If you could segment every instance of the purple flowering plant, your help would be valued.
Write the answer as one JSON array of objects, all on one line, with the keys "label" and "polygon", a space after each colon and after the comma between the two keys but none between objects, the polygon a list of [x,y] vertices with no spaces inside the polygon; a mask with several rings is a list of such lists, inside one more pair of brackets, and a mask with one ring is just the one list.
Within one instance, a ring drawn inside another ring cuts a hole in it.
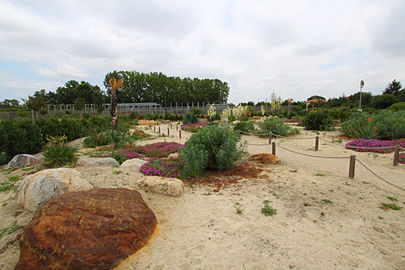
[{"label": "purple flowering plant", "polygon": [[185,145],[174,142],[159,142],[155,143],[143,146],[137,146],[124,150],[121,154],[129,159],[136,158],[150,157],[159,158],[166,157],[173,153],[177,152],[181,147],[185,147],[183,146]]},{"label": "purple flowering plant", "polygon": [[180,170],[182,163],[182,161],[176,157],[172,157],[174,158],[158,159],[150,159],[148,162],[141,166],[142,167],[138,170],[142,173],[146,175],[151,175],[163,177],[176,178],[180,177]]},{"label": "purple flowering plant", "polygon": [[349,142],[345,145],[346,148],[351,149],[355,151],[362,152],[372,152],[385,153],[389,153],[394,151],[394,147],[397,143],[401,147],[405,148],[405,140],[401,139],[402,140],[389,140],[367,139],[357,139]]},{"label": "purple flowering plant", "polygon": [[208,125],[207,123],[186,123],[181,126],[181,129],[188,132],[195,133],[204,127]]}]

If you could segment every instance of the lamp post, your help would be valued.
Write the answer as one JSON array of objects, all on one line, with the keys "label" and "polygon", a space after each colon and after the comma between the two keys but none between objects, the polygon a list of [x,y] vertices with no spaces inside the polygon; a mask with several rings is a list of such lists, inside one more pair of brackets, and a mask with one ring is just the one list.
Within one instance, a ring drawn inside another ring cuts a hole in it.
[{"label": "lamp post", "polygon": [[362,105],[362,90],[365,84],[363,80],[361,80],[360,83],[360,90],[359,105],[359,110],[361,113],[362,109],[361,107]]}]

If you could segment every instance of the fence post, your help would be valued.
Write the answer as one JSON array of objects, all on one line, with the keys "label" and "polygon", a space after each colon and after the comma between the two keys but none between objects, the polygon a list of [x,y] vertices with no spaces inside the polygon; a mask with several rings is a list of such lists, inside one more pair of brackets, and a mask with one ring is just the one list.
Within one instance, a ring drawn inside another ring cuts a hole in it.
[{"label": "fence post", "polygon": [[179,131],[179,137],[181,140],[181,128]]},{"label": "fence post", "polygon": [[315,151],[318,151],[319,147],[319,136],[316,136],[315,141]]},{"label": "fence post", "polygon": [[276,143],[274,142],[272,142],[272,154],[275,155],[276,155]]},{"label": "fence post", "polygon": [[176,130],[178,130],[178,124],[176,124]]},{"label": "fence post", "polygon": [[156,131],[156,125],[153,125],[154,129],[153,129],[155,133]]},{"label": "fence post", "polygon": [[350,156],[349,171],[349,178],[354,178],[355,173],[355,169],[356,155],[352,155]]},{"label": "fence post", "polygon": [[397,166],[399,162],[399,148],[400,148],[398,144],[397,143],[394,147],[394,155],[393,162],[393,166]]},{"label": "fence post", "polygon": [[273,143],[271,142],[272,140],[272,135],[270,131],[268,141],[269,144]]},{"label": "fence post", "polygon": [[167,131],[167,135],[170,136],[170,130],[168,126]]},{"label": "fence post", "polygon": [[161,133],[161,129],[159,125],[158,130],[159,135]]}]

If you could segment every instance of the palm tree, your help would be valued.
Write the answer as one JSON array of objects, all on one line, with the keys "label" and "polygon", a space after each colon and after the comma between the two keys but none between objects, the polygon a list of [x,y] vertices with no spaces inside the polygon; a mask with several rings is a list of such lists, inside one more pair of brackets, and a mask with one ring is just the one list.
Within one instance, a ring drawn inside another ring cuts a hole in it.
[{"label": "palm tree", "polygon": [[123,81],[119,79],[117,79],[113,77],[109,79],[108,84],[110,89],[111,95],[111,109],[112,125],[115,126],[116,126],[118,119],[117,99],[117,91],[121,89],[123,84]]}]

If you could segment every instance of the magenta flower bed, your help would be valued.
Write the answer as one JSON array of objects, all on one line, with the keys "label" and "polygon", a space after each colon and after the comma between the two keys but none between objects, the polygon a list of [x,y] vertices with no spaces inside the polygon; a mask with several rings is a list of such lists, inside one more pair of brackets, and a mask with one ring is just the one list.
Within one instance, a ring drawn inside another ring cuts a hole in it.
[{"label": "magenta flower bed", "polygon": [[[345,146],[346,148],[351,149],[355,151],[362,152],[370,152],[389,153],[394,151],[394,148],[395,144],[400,143],[400,147],[401,147],[405,148],[405,140],[401,139],[402,140],[387,140],[367,139],[358,139],[347,143]],[[381,147],[388,147],[386,148],[379,148]]]},{"label": "magenta flower bed", "polygon": [[181,126],[181,129],[188,132],[194,133],[206,126],[207,126],[207,123],[186,123]]},{"label": "magenta flower bed", "polygon": [[139,169],[140,172],[146,175],[153,175],[163,177],[176,178],[180,176],[180,172],[181,162],[178,158],[170,158],[168,159],[156,159],[150,160]]},{"label": "magenta flower bed", "polygon": [[135,158],[150,157],[166,157],[171,154],[176,152],[182,147],[185,145],[174,142],[157,142],[159,143],[154,143],[149,145],[141,146],[137,146],[131,149],[128,149],[122,152],[121,154],[129,159]]}]

